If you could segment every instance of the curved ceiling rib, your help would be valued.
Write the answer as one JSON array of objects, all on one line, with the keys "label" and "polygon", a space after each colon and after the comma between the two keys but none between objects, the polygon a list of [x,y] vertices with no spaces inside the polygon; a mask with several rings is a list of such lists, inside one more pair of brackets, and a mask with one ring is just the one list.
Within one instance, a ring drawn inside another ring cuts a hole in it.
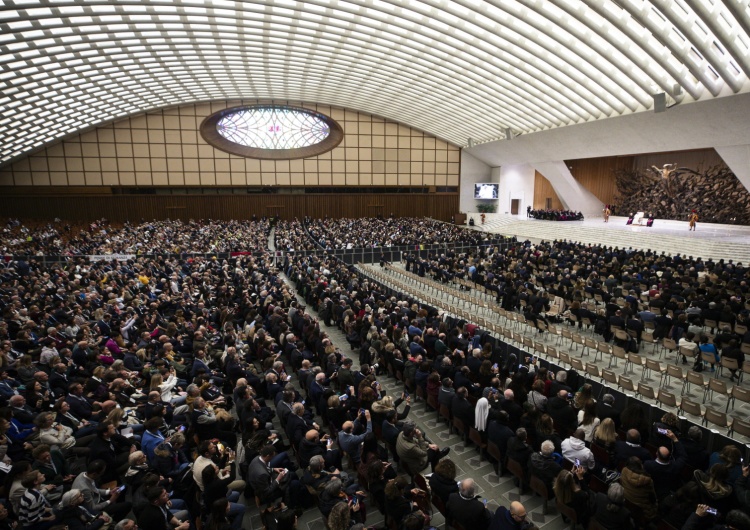
[{"label": "curved ceiling rib", "polygon": [[526,133],[650,109],[657,91],[677,97],[676,87],[683,89],[689,102],[748,91],[750,70],[750,14],[746,1],[615,0],[245,0],[0,0],[0,166],[55,141],[110,120],[169,106],[211,100],[266,99],[305,101],[350,108],[399,121],[463,146],[469,137],[481,142],[504,137],[504,129]]}]

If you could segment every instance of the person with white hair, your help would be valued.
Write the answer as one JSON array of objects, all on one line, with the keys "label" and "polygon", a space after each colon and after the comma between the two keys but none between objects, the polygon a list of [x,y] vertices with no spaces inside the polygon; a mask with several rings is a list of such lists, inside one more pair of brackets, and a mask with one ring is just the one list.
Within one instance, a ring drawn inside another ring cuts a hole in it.
[{"label": "person with white hair", "polygon": [[57,507],[58,518],[63,525],[81,530],[97,530],[106,524],[111,522],[111,517],[104,513],[100,515],[91,512],[83,506],[84,500],[84,495],[82,491],[78,489],[72,489],[63,495],[60,502]]},{"label": "person with white hair", "polygon": [[544,482],[549,492],[551,492],[554,481],[562,468],[555,458],[554,453],[555,448],[553,442],[549,440],[545,440],[541,445],[541,451],[533,453],[529,460],[529,471],[531,476],[535,476]]}]

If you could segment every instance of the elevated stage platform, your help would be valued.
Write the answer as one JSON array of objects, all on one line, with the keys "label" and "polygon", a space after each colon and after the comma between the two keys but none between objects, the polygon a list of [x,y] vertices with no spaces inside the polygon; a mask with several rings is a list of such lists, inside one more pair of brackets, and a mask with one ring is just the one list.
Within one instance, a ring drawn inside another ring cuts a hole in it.
[{"label": "elevated stage platform", "polygon": [[475,220],[476,225],[473,229],[506,235],[514,235],[520,239],[541,240],[565,239],[586,244],[599,244],[640,249],[649,249],[670,254],[683,254],[695,257],[730,260],[746,264],[750,263],[750,226],[714,224],[698,222],[696,231],[688,231],[688,221],[677,221],[656,219],[652,227],[627,225],[627,217],[611,216],[608,223],[604,223],[603,218],[593,218],[582,221],[543,221],[519,216],[496,214],[487,217],[485,224],[481,225],[479,214],[470,214]]}]

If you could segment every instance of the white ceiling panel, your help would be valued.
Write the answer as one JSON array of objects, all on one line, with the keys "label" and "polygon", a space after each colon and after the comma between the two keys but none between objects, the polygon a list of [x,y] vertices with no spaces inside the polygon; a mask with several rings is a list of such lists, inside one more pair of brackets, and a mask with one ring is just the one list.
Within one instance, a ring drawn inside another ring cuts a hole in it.
[{"label": "white ceiling panel", "polygon": [[255,98],[306,101],[351,108],[399,121],[460,145],[503,138],[505,129],[522,134],[648,110],[653,106],[653,94],[664,92],[674,101],[685,103],[748,92],[750,68],[750,0],[489,0],[305,0],[0,0],[0,166],[41,146],[100,123],[166,106],[216,99]]}]

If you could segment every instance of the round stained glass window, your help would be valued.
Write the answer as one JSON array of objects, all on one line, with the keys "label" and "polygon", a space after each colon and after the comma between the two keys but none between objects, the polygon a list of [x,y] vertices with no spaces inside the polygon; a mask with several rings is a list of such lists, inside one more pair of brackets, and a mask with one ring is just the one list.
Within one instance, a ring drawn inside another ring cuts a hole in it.
[{"label": "round stained glass window", "polygon": [[343,131],[339,124],[329,117],[307,109],[287,106],[264,106],[237,107],[220,111],[206,118],[201,126],[201,134],[207,142],[222,150],[242,156],[265,159],[284,159],[301,158],[318,155],[330,150],[337,146],[343,138]]}]

